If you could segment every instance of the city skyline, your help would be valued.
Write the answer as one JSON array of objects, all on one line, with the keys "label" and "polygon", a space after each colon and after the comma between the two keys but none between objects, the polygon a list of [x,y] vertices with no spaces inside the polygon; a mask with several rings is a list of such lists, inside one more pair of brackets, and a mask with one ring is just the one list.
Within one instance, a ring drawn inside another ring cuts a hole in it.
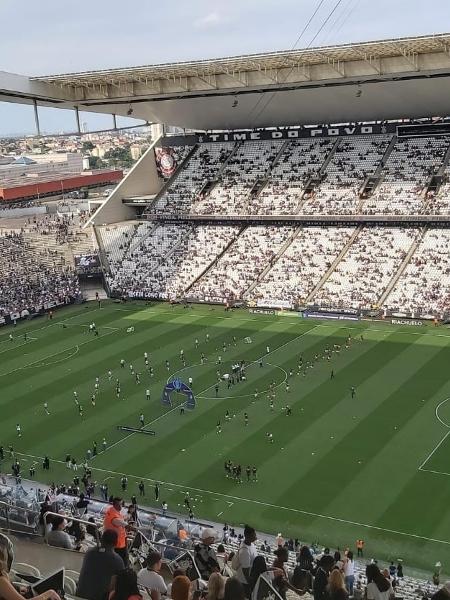
[{"label": "city skyline", "polygon": [[[4,61],[0,66],[2,70],[27,75],[47,74],[200,59],[278,50],[409,36],[441,33],[450,19],[450,4],[444,0],[432,0],[425,4],[416,0],[379,0],[375,11],[372,0],[280,0],[276,3],[272,0],[230,0],[226,3],[216,1],[194,0],[187,5],[179,0],[165,6],[129,0],[125,10],[119,0],[100,0],[96,3],[89,3],[84,0],[62,4],[52,0],[27,5],[27,20],[22,19],[23,6],[9,0],[4,0],[0,6],[0,20],[5,24],[0,45]],[[34,134],[34,119],[32,107],[0,102],[0,135]],[[49,133],[68,132],[76,130],[74,112],[40,107],[41,129]],[[86,122],[90,131],[112,127],[111,116],[81,113],[81,121]],[[135,120],[120,118],[117,125],[136,124]],[[20,38],[14,24],[20,21]]]}]

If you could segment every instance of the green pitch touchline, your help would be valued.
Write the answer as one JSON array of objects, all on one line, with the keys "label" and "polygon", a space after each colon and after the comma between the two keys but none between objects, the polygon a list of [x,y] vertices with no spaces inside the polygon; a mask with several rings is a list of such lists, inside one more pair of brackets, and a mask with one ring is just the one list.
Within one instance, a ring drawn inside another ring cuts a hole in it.
[{"label": "green pitch touchline", "polygon": [[[280,506],[275,504],[241,497],[189,486],[166,481],[158,480],[146,477],[137,476],[110,470],[92,467],[93,471],[120,476],[125,476],[138,480],[142,480],[153,483],[159,482],[167,486],[172,486],[179,489],[193,491],[226,499],[239,501],[275,509],[288,511],[307,516],[329,520],[345,524],[402,536],[446,545],[450,545],[450,541],[431,538],[417,534],[385,528],[374,525],[352,521],[337,517],[289,507]],[[16,452],[17,455],[35,459],[43,460],[44,457]],[[56,463],[65,464],[64,461],[51,459]]]}]

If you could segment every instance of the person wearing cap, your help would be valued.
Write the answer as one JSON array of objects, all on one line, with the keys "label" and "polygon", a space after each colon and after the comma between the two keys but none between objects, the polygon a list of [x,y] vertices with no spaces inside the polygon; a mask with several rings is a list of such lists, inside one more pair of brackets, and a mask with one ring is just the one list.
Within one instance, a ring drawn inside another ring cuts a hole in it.
[{"label": "person wearing cap", "polygon": [[201,537],[201,543],[197,544],[194,549],[194,560],[202,578],[207,581],[213,572],[219,572],[220,568],[216,553],[214,549],[210,546],[215,542],[216,537],[216,533],[214,529],[210,528],[204,528]]}]

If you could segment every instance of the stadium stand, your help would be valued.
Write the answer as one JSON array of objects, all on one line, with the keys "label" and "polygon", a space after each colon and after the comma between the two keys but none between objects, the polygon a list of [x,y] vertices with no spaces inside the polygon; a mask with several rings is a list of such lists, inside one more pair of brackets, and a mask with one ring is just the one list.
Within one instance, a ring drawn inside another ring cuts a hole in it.
[{"label": "stadium stand", "polygon": [[333,145],[332,141],[328,139],[316,140],[318,141],[302,140],[292,140],[285,147],[275,166],[271,170],[268,182],[259,195],[249,199],[248,214],[263,214],[267,215],[286,214],[294,214],[298,211],[306,183],[313,177],[317,175]]},{"label": "stadium stand", "polygon": [[409,138],[397,140],[384,166],[381,175],[384,181],[373,197],[366,201],[363,207],[363,212],[370,214],[417,214],[423,211],[425,207],[424,198],[425,185],[429,177],[436,172],[441,165],[449,144],[446,138],[435,137],[423,138]]},{"label": "stadium stand", "polygon": [[[102,572],[95,578],[95,568],[115,574],[120,566],[116,559],[110,559],[104,549],[97,553],[96,548],[105,545],[94,533],[102,530],[107,503],[91,497],[80,517],[78,490],[68,486],[34,488],[32,482],[23,481],[19,485],[12,477],[6,477],[0,490],[2,512],[1,519],[8,525],[8,531],[0,534],[0,546],[5,548],[8,559],[7,567],[11,579],[15,585],[22,587],[43,579],[65,566],[62,587],[67,598],[75,597],[77,590],[84,590],[83,597],[94,600],[98,598],[99,586],[108,586],[108,577]],[[187,522],[178,514],[162,516],[158,510],[141,508],[138,512],[139,531],[130,527],[128,534],[130,565],[136,572],[141,570],[150,551],[158,551],[162,557],[161,573],[166,583],[170,586],[178,572],[173,571],[178,568],[190,569],[190,577],[194,580],[199,576],[198,568],[206,579],[196,581],[194,589],[208,590],[208,578],[216,563],[224,578],[235,576],[232,558],[240,549],[251,528],[241,530],[210,523]],[[343,552],[305,543],[297,539],[268,536],[264,535],[251,537],[254,556],[262,557],[269,568],[276,564],[281,546],[286,556],[282,559],[284,572],[279,582],[270,577],[269,582],[277,589],[282,583],[302,589],[307,597],[315,595],[317,568],[329,562],[327,573],[334,565],[342,571],[347,551]],[[414,600],[418,597],[429,598],[438,590],[438,585],[426,579],[410,576],[407,566],[400,561],[386,566],[386,573],[396,597]],[[48,524],[64,516],[66,527],[60,532],[72,539],[78,550],[49,546]],[[368,561],[363,558],[354,559],[355,585],[355,598],[364,597],[367,581],[366,570]],[[125,504],[122,510],[123,520],[133,522],[136,518]],[[298,596],[291,590],[285,590],[287,600]],[[209,567],[198,563],[206,553]],[[140,591],[144,598],[148,598],[146,588],[141,586]],[[106,544],[115,543],[109,535]],[[257,576],[250,587],[256,586]]]},{"label": "stadium stand", "polygon": [[409,229],[402,229],[371,227],[362,229],[349,249],[322,287],[314,296],[313,301],[322,306],[328,306],[349,307],[355,309],[368,309],[376,307],[383,292],[396,271],[405,257],[415,238],[416,231]]}]

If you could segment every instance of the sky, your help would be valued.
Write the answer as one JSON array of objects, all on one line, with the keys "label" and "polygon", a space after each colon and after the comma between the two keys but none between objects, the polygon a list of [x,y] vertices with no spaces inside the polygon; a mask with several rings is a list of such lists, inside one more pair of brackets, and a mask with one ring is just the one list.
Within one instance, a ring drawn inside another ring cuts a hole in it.
[{"label": "sky", "polygon": [[[0,70],[26,75],[39,75],[209,58],[306,47],[440,33],[450,29],[450,0],[175,0],[159,2],[152,0],[25,0],[0,0],[0,21],[2,28],[0,39]],[[0,135],[34,133],[34,120],[32,107],[0,102]],[[48,132],[75,131],[75,117],[71,111],[42,108],[40,112],[42,130]],[[80,118],[92,130],[111,126],[111,117],[84,113]],[[317,9],[316,15],[305,30],[306,24]],[[118,125],[124,125],[131,120],[121,119]],[[333,10],[331,17],[323,24]]]}]

